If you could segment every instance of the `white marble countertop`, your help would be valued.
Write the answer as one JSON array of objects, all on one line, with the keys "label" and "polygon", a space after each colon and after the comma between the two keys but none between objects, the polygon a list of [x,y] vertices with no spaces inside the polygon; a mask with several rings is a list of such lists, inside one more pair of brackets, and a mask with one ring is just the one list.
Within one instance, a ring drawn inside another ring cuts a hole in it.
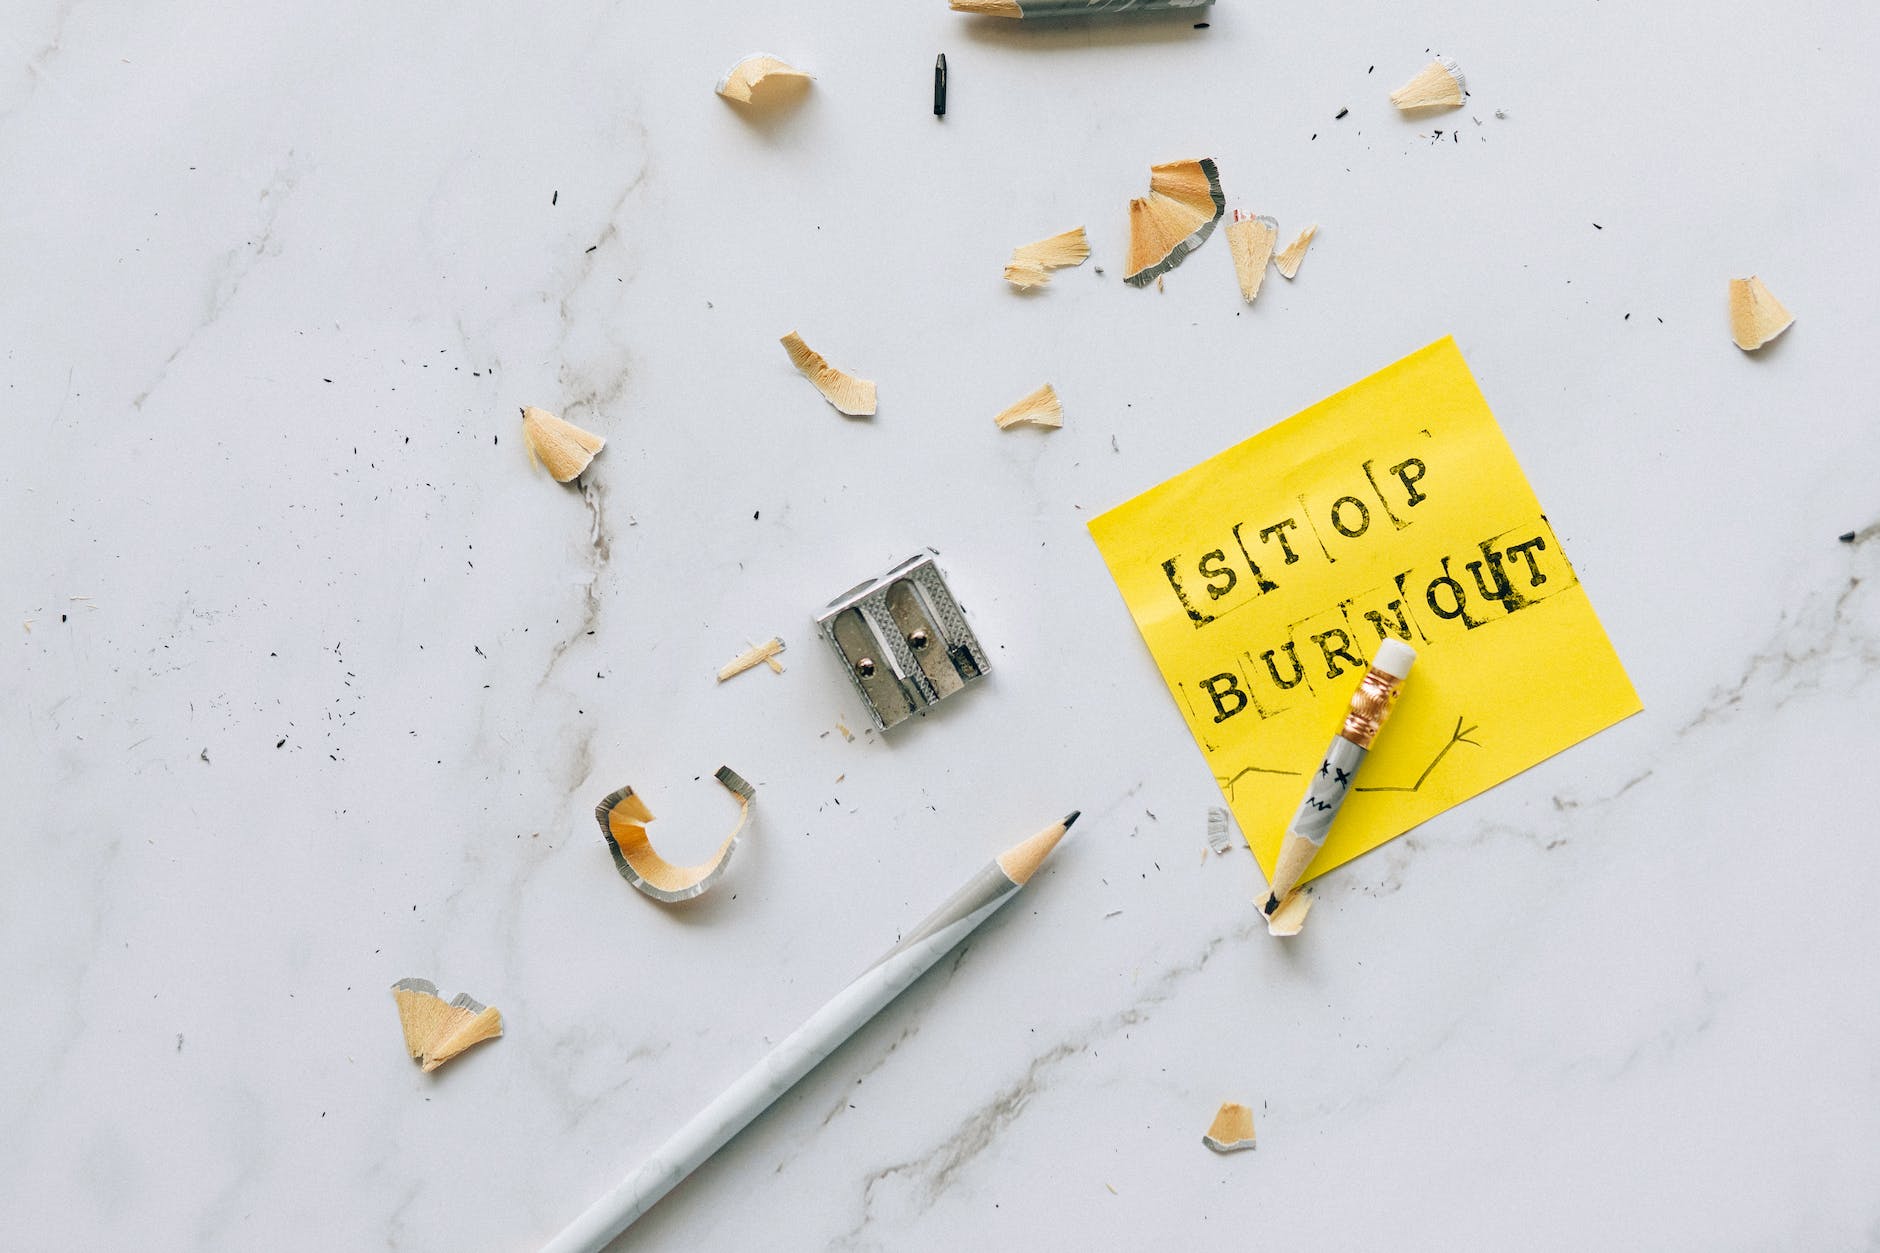
[{"label": "white marble countertop", "polygon": [[[15,0],[0,23],[0,302],[8,453],[0,461],[0,590],[17,621],[0,675],[0,789],[8,797],[0,933],[11,1012],[0,1076],[0,1212],[11,1249],[527,1249],[535,1247],[992,852],[1079,805],[1085,822],[1027,894],[655,1210],[621,1245],[646,1249],[1271,1248],[1840,1249],[1880,1246],[1880,863],[1866,772],[1880,697],[1880,321],[1873,225],[1880,18],[1846,3],[1275,6],[1224,0],[1206,19],[1023,27],[965,20],[929,3],[302,5]],[[1456,335],[1645,700],[1646,711],[1326,878],[1308,933],[1286,946],[1255,930],[1252,857],[1199,858],[1213,788],[1083,527],[1091,515],[1443,334]],[[994,658],[993,680],[924,724],[844,742],[863,715],[808,621],[824,599],[932,544]],[[1300,276],[1242,308],[1219,240],[1149,292],[1120,283],[1126,205],[1155,160],[1216,156],[1233,201],[1322,229]],[[681,910],[644,900],[615,874],[590,812],[626,782],[648,793],[668,853],[703,856],[731,813],[708,774],[728,762],[759,786],[752,833],[717,893]],[[388,985],[418,975],[502,1008],[508,1034],[427,1077],[403,1056]],[[525,459],[519,405],[552,409],[609,437],[582,490],[556,487]],[[711,93],[732,61],[763,48],[818,75],[800,108],[754,122]],[[844,421],[793,374],[776,338],[788,330],[882,386],[878,419]],[[1027,299],[998,280],[1010,246],[1085,222],[1096,257]],[[1475,93],[1461,114],[1406,122],[1385,101],[1432,49],[1458,57]],[[1729,343],[1725,280],[1758,272],[1800,320],[1754,358]],[[998,433],[989,415],[1048,378],[1065,399],[1063,431]],[[1255,1106],[1260,1149],[1216,1158],[1197,1139],[1223,1098]],[[776,632],[789,669],[713,683],[720,662]],[[930,116],[930,65],[950,58],[950,115]]]}]

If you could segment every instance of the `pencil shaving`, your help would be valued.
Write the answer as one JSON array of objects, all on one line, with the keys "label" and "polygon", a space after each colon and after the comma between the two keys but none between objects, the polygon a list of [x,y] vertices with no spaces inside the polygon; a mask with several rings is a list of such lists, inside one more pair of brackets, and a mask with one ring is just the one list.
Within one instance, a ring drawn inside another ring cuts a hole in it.
[{"label": "pencil shaving", "polygon": [[533,458],[541,463],[558,482],[567,483],[581,474],[605,444],[604,438],[575,426],[540,408],[529,406],[521,409],[525,441]]},{"label": "pencil shaving", "polygon": [[1225,855],[1231,850],[1230,817],[1226,808],[1212,807],[1207,810],[1207,845],[1217,855]]},{"label": "pencil shaving", "polygon": [[808,347],[797,333],[793,331],[780,339],[797,370],[810,381],[831,405],[847,416],[873,416],[877,409],[875,382],[853,376],[833,366],[818,353]]},{"label": "pencil shaving", "polygon": [[1023,424],[1052,429],[1062,428],[1063,414],[1059,399],[1052,386],[1047,383],[997,415],[994,421],[1002,431]]},{"label": "pencil shaving", "polygon": [[1252,1111],[1248,1106],[1234,1102],[1222,1103],[1203,1139],[1203,1143],[1217,1154],[1256,1148]]},{"label": "pencil shaving", "polygon": [[1433,60],[1413,78],[1391,94],[1390,102],[1404,113],[1418,113],[1462,106],[1466,90],[1466,77],[1453,59]]},{"label": "pencil shaving", "polygon": [[1245,302],[1252,303],[1257,297],[1268,263],[1272,256],[1277,236],[1277,221],[1269,216],[1243,217],[1237,210],[1234,220],[1226,225],[1225,230],[1240,290]]},{"label": "pencil shaving", "polygon": [[[802,91],[813,77],[770,54],[753,54],[738,62],[717,84],[716,91],[722,97],[740,103],[752,103],[755,92],[766,83],[783,83]],[[767,91],[763,93],[767,98],[780,93]]]},{"label": "pencil shaving", "polygon": [[1208,238],[1226,206],[1214,160],[1201,158],[1152,166],[1150,195],[1130,201],[1130,240],[1125,282],[1142,288],[1173,269]]},{"label": "pencil shaving", "polygon": [[1743,279],[1732,279],[1729,284],[1730,312],[1733,341],[1743,351],[1755,351],[1783,333],[1795,319],[1757,276]]},{"label": "pencil shaving", "polygon": [[737,798],[740,808],[736,825],[709,860],[697,866],[681,867],[667,861],[652,848],[644,826],[653,820],[653,814],[630,786],[609,794],[597,805],[595,813],[620,874],[638,890],[658,901],[670,903],[693,899],[710,889],[723,875],[748,818],[755,789],[729,767],[721,766],[713,777]]},{"label": "pencil shaving", "polygon": [[408,977],[391,985],[408,1053],[429,1073],[478,1042],[502,1035],[501,1014],[463,993],[446,1003],[429,980]]},{"label": "pencil shaving", "polygon": [[1023,262],[1011,259],[1005,266],[1003,273],[1004,280],[1022,290],[1028,290],[1049,283],[1049,271],[1043,266],[1035,262]]},{"label": "pencil shaving", "polygon": [[775,659],[785,648],[784,642],[779,638],[774,637],[764,643],[750,647],[729,662],[718,671],[717,678],[721,683],[728,679],[762,664],[767,664],[773,673],[783,673],[783,665]]},{"label": "pencil shaving", "polygon": [[1315,898],[1310,892],[1294,891],[1268,918],[1269,935],[1277,937],[1292,937],[1299,933]]},{"label": "pencil shaving", "polygon": [[1292,242],[1275,257],[1275,268],[1289,281],[1295,277],[1318,228],[1316,224],[1303,230]]},{"label": "pencil shaving", "polygon": [[1080,226],[1045,239],[1015,248],[1004,272],[1004,280],[1022,289],[1028,289],[1048,283],[1051,270],[1079,265],[1090,256],[1090,251],[1084,228]]}]

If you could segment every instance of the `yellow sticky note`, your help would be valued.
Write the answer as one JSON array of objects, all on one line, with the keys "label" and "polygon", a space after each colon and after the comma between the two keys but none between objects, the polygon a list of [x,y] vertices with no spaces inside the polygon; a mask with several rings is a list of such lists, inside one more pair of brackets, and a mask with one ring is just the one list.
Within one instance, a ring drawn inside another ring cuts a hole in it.
[{"label": "yellow sticky note", "polygon": [[1396,636],[1416,648],[1419,659],[1306,878],[1320,875],[1642,708],[1564,551],[1453,340],[1437,342],[1090,521],[1090,532],[1262,868],[1271,875],[1284,831],[1380,640]]}]

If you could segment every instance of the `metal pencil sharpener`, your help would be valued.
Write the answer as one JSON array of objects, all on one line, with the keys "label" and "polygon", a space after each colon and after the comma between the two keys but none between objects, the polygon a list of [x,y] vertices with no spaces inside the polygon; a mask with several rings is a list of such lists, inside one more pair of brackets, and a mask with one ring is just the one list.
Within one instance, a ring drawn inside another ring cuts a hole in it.
[{"label": "metal pencil sharpener", "polygon": [[883,731],[925,711],[986,675],[989,662],[930,555],[921,555],[903,562],[877,578],[861,583],[835,599],[816,617],[817,626],[835,650],[878,729]]}]

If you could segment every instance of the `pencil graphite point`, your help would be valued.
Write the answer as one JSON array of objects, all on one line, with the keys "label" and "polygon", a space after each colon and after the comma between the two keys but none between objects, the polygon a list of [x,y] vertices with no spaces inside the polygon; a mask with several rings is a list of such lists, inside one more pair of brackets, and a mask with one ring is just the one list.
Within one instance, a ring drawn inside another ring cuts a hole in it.
[{"label": "pencil graphite point", "polygon": [[1263,914],[1270,916],[1273,914],[1280,904],[1279,898],[1274,893],[1269,893],[1269,896],[1263,907]]},{"label": "pencil graphite point", "polygon": [[1060,825],[1067,831],[1074,824],[1081,814],[1081,810],[1071,811],[1071,813],[1061,820]]}]

